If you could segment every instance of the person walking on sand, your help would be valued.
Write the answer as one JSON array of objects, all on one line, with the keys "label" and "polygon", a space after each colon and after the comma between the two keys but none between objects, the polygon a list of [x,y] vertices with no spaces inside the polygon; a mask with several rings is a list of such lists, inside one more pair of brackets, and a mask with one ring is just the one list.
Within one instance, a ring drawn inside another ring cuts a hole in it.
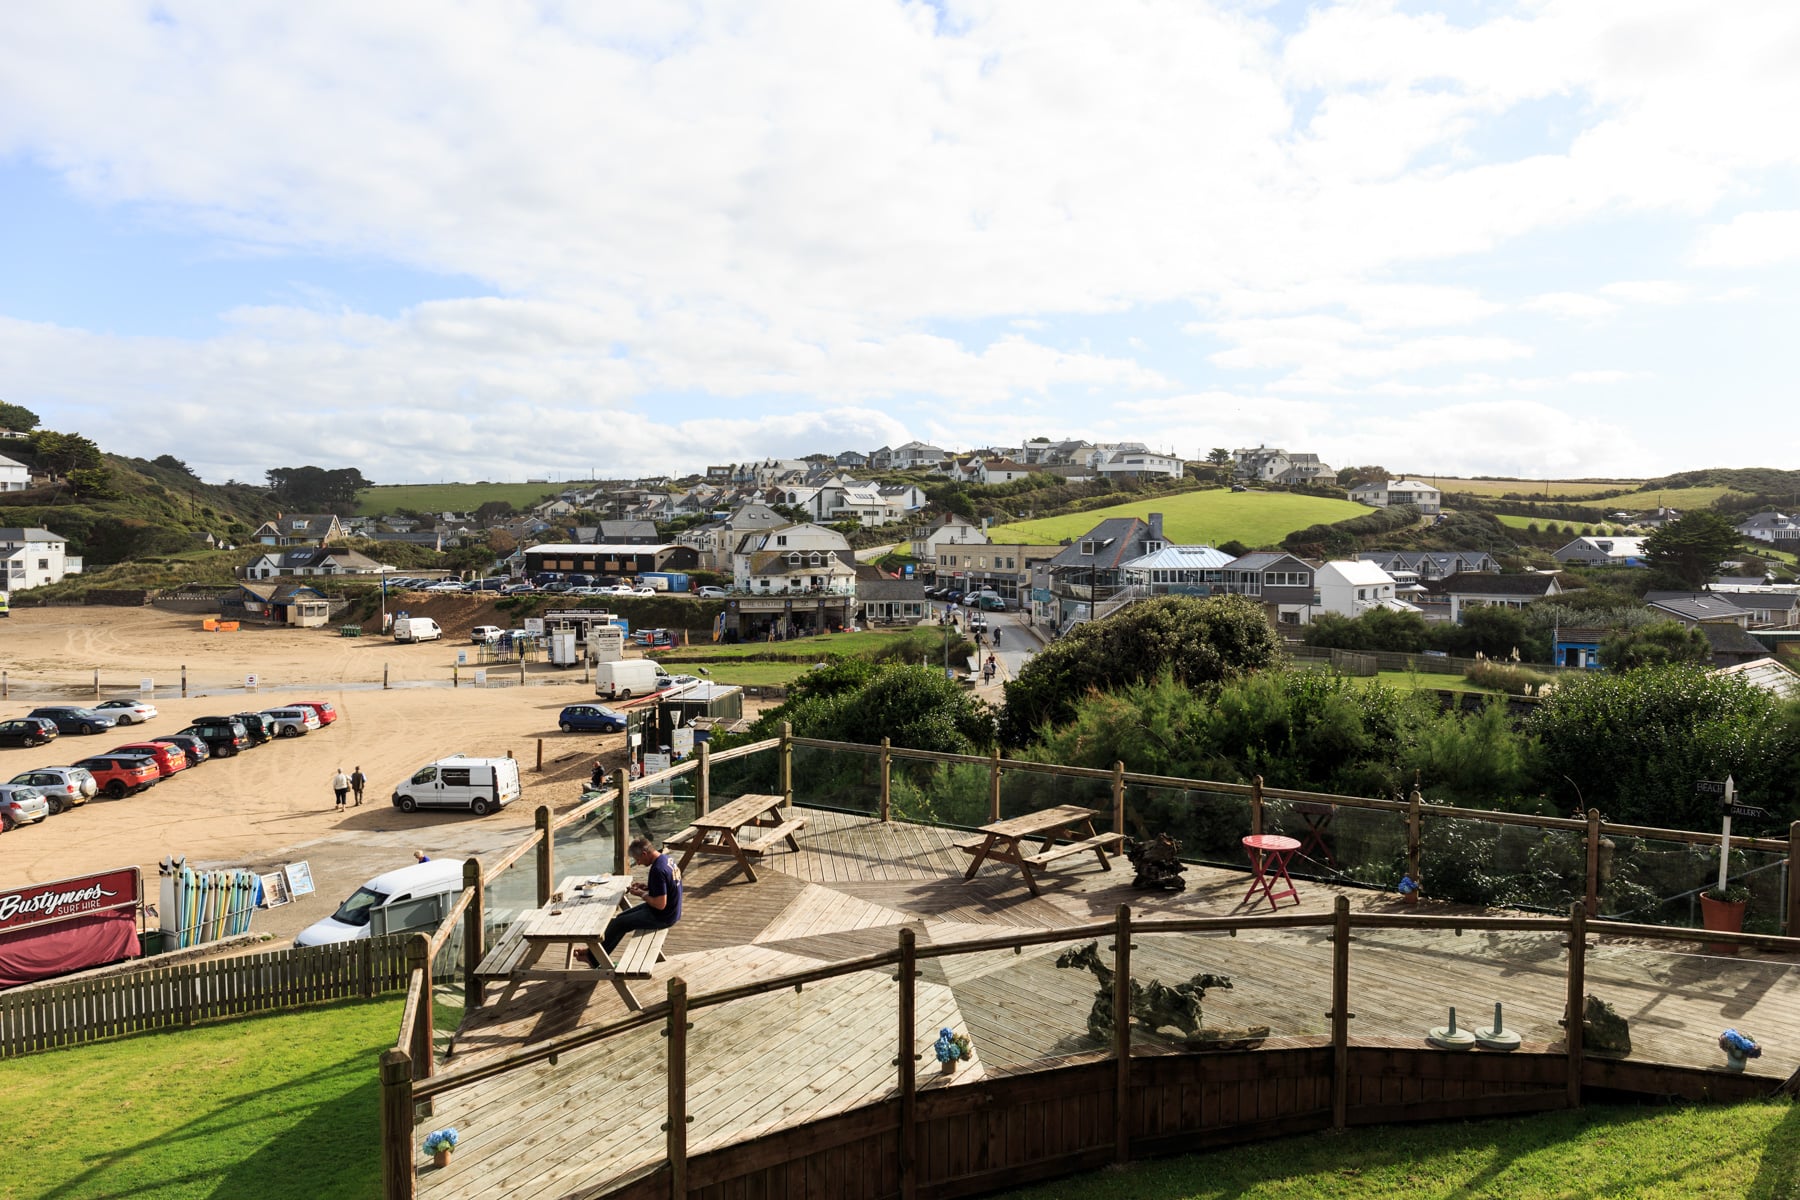
[{"label": "person walking on sand", "polygon": [[350,784],[353,790],[355,799],[355,806],[361,806],[364,802],[364,793],[367,780],[359,765],[357,765],[350,777]]},{"label": "person walking on sand", "polygon": [[336,799],[336,810],[345,810],[347,797],[351,784],[350,778],[343,773],[340,765],[333,777],[332,784]]}]

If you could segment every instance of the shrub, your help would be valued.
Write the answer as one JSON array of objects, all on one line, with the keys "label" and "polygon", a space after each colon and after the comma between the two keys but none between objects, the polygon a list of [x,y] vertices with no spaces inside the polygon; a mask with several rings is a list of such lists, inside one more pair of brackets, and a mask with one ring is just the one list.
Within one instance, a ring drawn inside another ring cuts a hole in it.
[{"label": "shrub", "polygon": [[1510,664],[1492,661],[1481,661],[1465,670],[1465,678],[1480,687],[1520,696],[1531,694],[1554,682],[1552,676]]}]

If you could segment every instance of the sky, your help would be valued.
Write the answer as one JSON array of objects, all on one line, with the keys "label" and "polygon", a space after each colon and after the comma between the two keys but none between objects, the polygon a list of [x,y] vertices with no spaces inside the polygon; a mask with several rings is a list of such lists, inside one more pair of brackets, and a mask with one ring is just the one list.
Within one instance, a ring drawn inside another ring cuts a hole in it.
[{"label": "sky", "polygon": [[288,466],[354,467],[381,483],[684,474],[714,463],[928,441],[954,451],[1039,437],[1138,441],[1185,456],[1262,443],[1415,474],[1632,477],[1710,466],[1800,467],[1800,397],[1793,382],[1800,282],[1800,10],[1794,0],[1563,0],[1301,3],[1242,0],[722,0],[95,3],[0,6],[0,396],[124,455],[172,454],[215,483]]}]

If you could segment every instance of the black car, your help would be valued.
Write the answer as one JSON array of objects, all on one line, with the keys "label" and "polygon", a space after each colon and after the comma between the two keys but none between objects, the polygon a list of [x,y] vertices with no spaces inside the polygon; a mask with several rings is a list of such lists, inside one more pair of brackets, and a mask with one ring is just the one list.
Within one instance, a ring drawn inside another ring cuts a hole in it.
[{"label": "black car", "polygon": [[27,716],[47,719],[53,722],[61,733],[68,734],[72,733],[91,734],[114,728],[118,723],[115,717],[88,708],[73,706],[49,706],[35,709]]},{"label": "black car", "polygon": [[[273,739],[277,735],[273,723],[259,713],[247,712],[232,715],[242,723],[253,745],[260,745]],[[232,719],[231,717],[200,717],[196,723],[209,723]]]},{"label": "black car", "polygon": [[234,756],[241,751],[254,745],[243,722],[235,718],[225,718],[217,720],[201,720],[180,731],[179,735],[197,738],[205,743],[211,754],[222,758]]},{"label": "black car", "polygon": [[174,734],[163,735],[147,740],[166,743],[180,748],[184,752],[190,768],[206,761],[211,755],[211,748],[205,740],[190,733],[182,732]]},{"label": "black car", "polygon": [[54,721],[43,717],[27,717],[0,722],[0,745],[26,747],[33,747],[45,744],[59,735],[59,730]]}]

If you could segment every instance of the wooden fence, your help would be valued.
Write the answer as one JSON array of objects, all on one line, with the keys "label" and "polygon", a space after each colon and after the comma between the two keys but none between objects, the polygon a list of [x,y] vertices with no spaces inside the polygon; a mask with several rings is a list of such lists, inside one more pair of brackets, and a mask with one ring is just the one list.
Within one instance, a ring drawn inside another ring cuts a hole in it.
[{"label": "wooden fence", "polygon": [[0,1059],[142,1031],[187,1026],[208,1019],[298,1007],[350,997],[369,997],[406,986],[406,935],[387,936],[325,946],[283,949],[198,962],[148,966],[131,972],[46,984],[0,993]]}]

